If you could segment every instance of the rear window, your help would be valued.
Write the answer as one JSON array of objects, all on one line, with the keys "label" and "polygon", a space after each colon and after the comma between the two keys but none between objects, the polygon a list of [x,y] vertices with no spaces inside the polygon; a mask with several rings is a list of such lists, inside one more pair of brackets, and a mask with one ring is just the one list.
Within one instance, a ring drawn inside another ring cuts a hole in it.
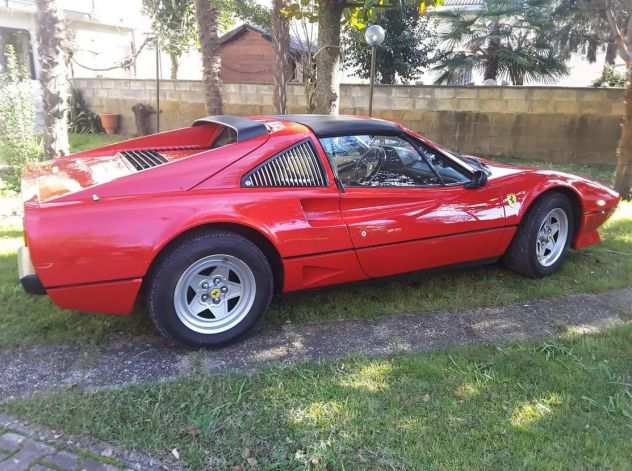
[{"label": "rear window", "polygon": [[228,145],[236,142],[237,134],[235,130],[229,127],[225,126],[221,132],[210,147],[214,149]]}]

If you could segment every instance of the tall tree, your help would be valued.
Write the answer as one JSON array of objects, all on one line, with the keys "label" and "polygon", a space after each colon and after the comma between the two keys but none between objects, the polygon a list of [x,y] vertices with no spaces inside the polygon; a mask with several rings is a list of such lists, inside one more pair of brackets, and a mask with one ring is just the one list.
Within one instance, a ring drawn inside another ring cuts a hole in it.
[{"label": "tall tree", "polygon": [[[603,9],[593,9],[582,6],[578,7],[578,0],[554,0],[553,4],[557,5],[553,17],[556,29],[555,40],[562,53],[574,52],[583,54],[587,60],[592,63],[597,62],[599,50],[605,51],[604,61],[606,65],[613,65],[618,55],[618,46],[615,36],[610,27]],[[632,12],[625,6],[626,0],[616,0],[613,8],[621,13],[624,22]]]},{"label": "tall tree", "polygon": [[222,0],[228,4],[232,4],[232,11],[235,16],[241,19],[245,22],[256,25],[266,30],[270,31],[272,28],[272,9],[265,5],[258,3],[254,0]]},{"label": "tall tree", "polygon": [[185,53],[195,44],[197,33],[194,5],[192,0],[143,0],[143,12],[150,17],[152,24],[152,29],[158,38],[161,48],[169,55],[171,63],[170,79],[176,80],[181,56]]},{"label": "tall tree", "polygon": [[[152,29],[158,38],[161,47],[169,56],[171,64],[170,78],[176,81],[181,57],[198,43],[198,26],[196,22],[195,5],[195,0],[143,0],[143,11],[152,20]],[[237,17],[257,23],[270,21],[270,14],[269,9],[259,5],[253,0],[213,0],[217,13],[217,21],[219,30],[225,31],[233,26]]]},{"label": "tall tree", "polygon": [[372,20],[378,10],[388,8],[399,8],[407,4],[415,5],[421,14],[425,14],[428,7],[442,4],[444,0],[298,0],[290,5],[291,11],[300,11],[294,6],[309,3],[316,3],[318,20],[318,47],[315,54],[316,70],[316,82],[314,94],[314,112],[319,113],[335,113],[337,109],[339,87],[338,72],[340,62],[341,28],[344,13],[344,21],[357,29],[364,29]]},{"label": "tall tree", "polygon": [[203,80],[205,84],[205,91],[207,110],[211,115],[222,114],[223,106],[221,92],[221,59],[217,51],[219,46],[218,35],[218,11],[215,0],[195,0],[196,14],[198,22],[199,37],[199,41],[202,54],[203,70]]},{"label": "tall tree", "polygon": [[[435,48],[437,44],[434,23],[428,16],[422,16],[416,7],[406,6],[402,9],[389,9],[378,12],[374,21],[387,31],[384,43],[376,50],[376,80],[383,84],[394,84],[397,77],[404,82],[412,81],[427,66],[431,63]],[[346,24],[343,42],[344,50],[344,65],[354,70],[356,75],[365,79],[370,78],[371,48],[367,45],[363,32]]]},{"label": "tall tree", "polygon": [[626,9],[617,9],[615,0],[604,0],[605,15],[612,34],[618,46],[617,49],[626,66],[625,102],[625,113],[623,117],[621,136],[617,151],[618,156],[615,183],[615,188],[625,199],[632,199],[632,13],[632,0],[626,0],[625,5]]},{"label": "tall tree", "polygon": [[289,22],[286,10],[288,4],[288,0],[273,0],[272,29],[272,34],[274,49],[275,63],[273,79],[274,83],[274,101],[276,112],[280,114],[287,114],[287,87],[290,77],[290,45]]},{"label": "tall tree", "polygon": [[569,72],[565,64],[566,57],[554,45],[555,23],[553,19],[554,3],[549,0],[527,0],[523,2],[516,2],[512,0],[484,0],[484,7],[474,15],[468,12],[452,11],[443,13],[439,16],[449,22],[448,30],[444,33],[436,69],[442,72],[437,82],[450,82],[467,70],[476,69],[483,71],[484,80],[509,80],[515,85],[521,85],[530,81],[553,81]]},{"label": "tall tree", "polygon": [[625,199],[632,199],[632,0],[558,0],[559,6],[557,13],[558,21],[564,26],[560,28],[559,43],[570,50],[583,52],[590,61],[596,61],[598,47],[606,47],[605,64],[613,65],[617,56],[624,62],[626,73],[624,101],[625,105],[622,119],[620,139],[617,150],[617,164],[615,182],[615,188]]},{"label": "tall tree", "polygon": [[38,49],[40,61],[40,80],[42,91],[45,131],[43,140],[45,157],[51,159],[61,155],[67,155],[69,151],[67,116],[68,110],[69,83],[67,73],[67,66],[63,51],[65,38],[64,33],[63,11],[60,4],[57,0],[37,0],[38,41],[39,45]]}]

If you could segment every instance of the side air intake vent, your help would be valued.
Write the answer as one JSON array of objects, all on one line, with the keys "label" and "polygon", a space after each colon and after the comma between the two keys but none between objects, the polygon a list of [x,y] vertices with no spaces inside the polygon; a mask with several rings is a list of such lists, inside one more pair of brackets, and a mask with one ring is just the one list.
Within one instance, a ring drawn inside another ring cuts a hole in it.
[{"label": "side air intake vent", "polygon": [[326,175],[314,150],[307,140],[292,147],[278,155],[266,161],[251,171],[242,178],[242,186],[249,187],[323,187],[327,185]]},{"label": "side air intake vent", "polygon": [[167,159],[159,153],[153,150],[136,150],[132,151],[121,151],[120,154],[123,157],[138,171],[154,167],[166,163]]}]

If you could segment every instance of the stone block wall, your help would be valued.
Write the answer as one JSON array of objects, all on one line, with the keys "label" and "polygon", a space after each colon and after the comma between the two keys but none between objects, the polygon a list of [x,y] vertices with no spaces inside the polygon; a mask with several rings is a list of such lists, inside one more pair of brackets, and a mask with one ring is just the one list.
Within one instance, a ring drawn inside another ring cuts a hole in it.
[{"label": "stone block wall", "polygon": [[[623,89],[536,87],[451,87],[429,86],[377,86],[374,98],[374,116],[397,121],[443,145],[461,152],[484,155],[505,155],[562,162],[595,163],[614,163],[623,109]],[[135,124],[131,107],[138,102],[155,105],[156,85],[152,80],[76,79],[73,85],[82,91],[92,111],[120,113],[122,117],[122,134],[135,134]],[[203,84],[197,81],[161,81],[161,130],[170,129],[189,125],[194,119],[206,115]],[[242,115],[270,114],[274,112],[272,86],[268,84],[242,84],[228,83],[223,85],[224,113]],[[368,85],[341,85],[340,112],[344,114],[366,115],[368,111]],[[292,84],[288,91],[288,108],[291,113],[306,112],[303,86]]]}]

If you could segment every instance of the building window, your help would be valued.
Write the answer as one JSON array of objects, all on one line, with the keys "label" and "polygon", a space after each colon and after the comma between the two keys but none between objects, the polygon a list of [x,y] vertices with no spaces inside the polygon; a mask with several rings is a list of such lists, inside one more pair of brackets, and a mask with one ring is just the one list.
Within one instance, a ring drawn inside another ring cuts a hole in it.
[{"label": "building window", "polygon": [[15,52],[19,66],[27,69],[31,79],[35,79],[35,71],[33,53],[29,32],[25,30],[9,28],[0,28],[0,73],[6,72],[7,68],[6,55],[11,47]]}]

